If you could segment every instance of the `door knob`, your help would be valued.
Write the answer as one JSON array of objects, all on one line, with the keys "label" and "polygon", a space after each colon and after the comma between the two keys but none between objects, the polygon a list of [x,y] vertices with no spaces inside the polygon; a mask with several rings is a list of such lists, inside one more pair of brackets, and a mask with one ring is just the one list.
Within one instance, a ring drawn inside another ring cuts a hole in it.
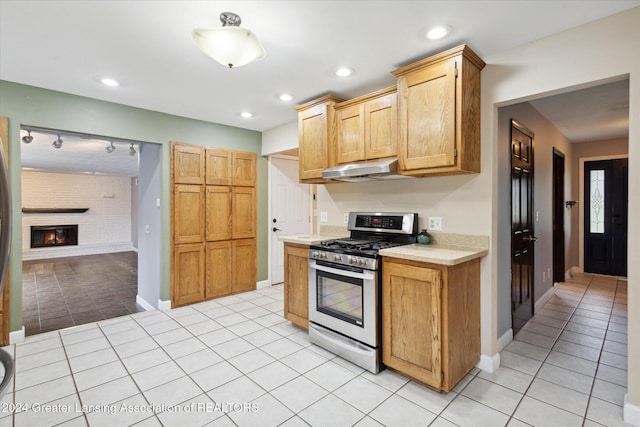
[{"label": "door knob", "polygon": [[273,232],[280,231],[282,230],[277,228],[278,227],[273,227],[272,230]]},{"label": "door knob", "polygon": [[275,218],[273,218],[272,222],[275,223],[277,222],[277,219]]},{"label": "door knob", "polygon": [[527,240],[530,242],[534,242],[537,241],[537,237],[535,236],[526,236],[522,239]]}]

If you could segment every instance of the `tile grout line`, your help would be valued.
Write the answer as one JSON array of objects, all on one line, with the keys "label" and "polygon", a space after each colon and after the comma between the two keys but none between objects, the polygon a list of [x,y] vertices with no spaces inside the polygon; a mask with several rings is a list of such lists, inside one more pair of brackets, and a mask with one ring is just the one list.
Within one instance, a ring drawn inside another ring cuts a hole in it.
[{"label": "tile grout line", "polygon": [[[593,276],[589,281],[583,292],[579,303],[574,308],[570,316],[565,322],[559,335],[558,335],[549,349],[547,354],[533,376],[531,381],[524,392],[509,418],[508,423],[513,419],[519,421],[523,421],[514,417],[514,416],[531,387],[533,383],[538,377],[538,375],[548,358],[557,342],[560,341],[560,337],[565,330],[567,325],[573,317],[575,313],[587,292],[593,280]],[[581,417],[583,425],[586,419],[586,415],[588,407],[588,403],[584,415]],[[555,405],[549,405],[557,408],[572,414],[577,415],[572,412],[559,407]],[[595,379],[595,372],[592,383],[592,385]],[[534,397],[528,397],[537,401]],[[541,402],[547,404],[549,403],[543,402]]]}]

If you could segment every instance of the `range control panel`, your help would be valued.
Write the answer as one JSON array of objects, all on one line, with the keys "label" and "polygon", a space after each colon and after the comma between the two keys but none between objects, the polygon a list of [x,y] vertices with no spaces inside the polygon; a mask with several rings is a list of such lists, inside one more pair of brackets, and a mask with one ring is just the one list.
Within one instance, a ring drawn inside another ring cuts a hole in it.
[{"label": "range control panel", "polygon": [[417,234],[417,222],[418,218],[417,214],[409,213],[373,213],[351,212],[349,214],[348,229],[352,231],[354,230],[365,231],[393,233],[410,234]]}]

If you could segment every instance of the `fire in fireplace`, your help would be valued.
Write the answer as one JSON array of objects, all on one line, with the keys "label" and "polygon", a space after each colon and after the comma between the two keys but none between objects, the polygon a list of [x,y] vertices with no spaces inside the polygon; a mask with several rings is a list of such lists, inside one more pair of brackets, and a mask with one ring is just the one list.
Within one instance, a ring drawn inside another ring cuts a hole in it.
[{"label": "fire in fireplace", "polygon": [[31,248],[50,247],[72,245],[78,245],[78,224],[74,225],[39,226],[31,226]]}]

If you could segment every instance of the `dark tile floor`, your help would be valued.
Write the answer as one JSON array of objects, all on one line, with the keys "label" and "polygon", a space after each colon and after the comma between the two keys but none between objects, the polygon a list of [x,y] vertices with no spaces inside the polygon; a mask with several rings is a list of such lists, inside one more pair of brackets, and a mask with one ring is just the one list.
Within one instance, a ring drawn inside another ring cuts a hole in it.
[{"label": "dark tile floor", "polygon": [[27,261],[23,261],[23,323],[27,336],[68,327],[143,311],[142,307],[136,303],[137,287],[137,252],[122,252],[116,253]]}]

